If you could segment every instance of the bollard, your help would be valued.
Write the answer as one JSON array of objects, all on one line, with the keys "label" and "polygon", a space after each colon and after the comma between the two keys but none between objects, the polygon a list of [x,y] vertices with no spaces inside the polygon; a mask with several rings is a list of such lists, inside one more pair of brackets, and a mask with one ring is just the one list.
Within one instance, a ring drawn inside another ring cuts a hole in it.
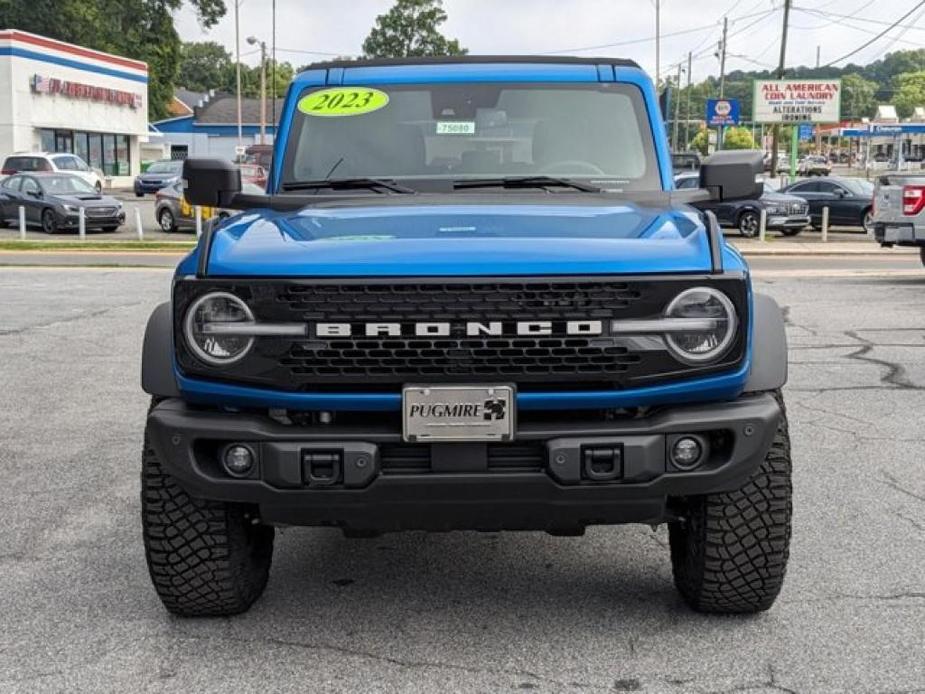
[{"label": "bollard", "polygon": [[822,242],[827,242],[828,238],[829,214],[829,207],[825,206],[822,211],[822,215],[821,238]]},{"label": "bollard", "polygon": [[143,241],[144,235],[142,222],[141,211],[137,204],[134,208],[134,212],[137,234],[139,241]]},{"label": "bollard", "polygon": [[201,206],[197,205],[194,208],[195,222],[195,226],[196,234],[197,238],[201,237],[202,233],[202,210]]},{"label": "bollard", "polygon": [[761,209],[760,213],[759,222],[759,240],[762,242],[766,241],[767,215],[767,209]]},{"label": "bollard", "polygon": [[85,240],[86,234],[86,209],[82,206],[78,208],[78,218],[79,226],[78,230],[79,234],[79,237],[81,241]]},{"label": "bollard", "polygon": [[25,207],[20,205],[18,209],[19,215],[19,220],[20,240],[26,240],[26,220]]}]

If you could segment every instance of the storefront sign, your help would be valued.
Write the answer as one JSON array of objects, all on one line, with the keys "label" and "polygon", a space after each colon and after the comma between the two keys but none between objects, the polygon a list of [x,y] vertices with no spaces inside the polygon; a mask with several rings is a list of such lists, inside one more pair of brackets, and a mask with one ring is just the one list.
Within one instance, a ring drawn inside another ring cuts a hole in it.
[{"label": "storefront sign", "polygon": [[829,80],[754,80],[753,121],[764,123],[836,123],[840,120],[841,81],[836,79]]},{"label": "storefront sign", "polygon": [[31,77],[31,87],[33,92],[40,94],[62,95],[68,98],[81,99],[122,106],[127,106],[133,109],[142,108],[142,98],[141,94],[53,78],[36,74]]},{"label": "storefront sign", "polygon": [[708,126],[733,126],[739,124],[740,116],[740,105],[738,99],[707,99],[707,106],[706,118]]}]

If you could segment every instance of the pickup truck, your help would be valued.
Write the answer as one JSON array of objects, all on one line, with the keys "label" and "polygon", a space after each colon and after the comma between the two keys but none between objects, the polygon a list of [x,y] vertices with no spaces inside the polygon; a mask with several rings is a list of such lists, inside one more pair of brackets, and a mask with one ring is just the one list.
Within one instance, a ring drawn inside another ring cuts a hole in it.
[{"label": "pickup truck", "polygon": [[277,526],[324,526],[356,539],[405,530],[543,531],[560,536],[581,535],[589,525],[667,523],[675,585],[688,605],[703,612],[748,613],[769,609],[783,586],[791,529],[791,460],[782,390],[788,373],[783,315],[773,299],[754,291],[744,258],[725,242],[715,216],[689,204],[760,197],[761,154],[727,151],[703,161],[696,190],[675,191],[665,130],[652,81],[633,62],[608,58],[471,57],[319,62],[296,76],[285,99],[266,192],[243,193],[239,169],[224,160],[190,158],[184,165],[185,195],[191,204],[238,211],[205,232],[175,271],[171,300],[154,309],[146,328],[142,359],[142,387],[150,396],[142,464],[142,531],[153,588],[169,611],[182,616],[232,615],[247,610],[266,588]]},{"label": "pickup truck", "polygon": [[874,237],[883,247],[902,246],[919,247],[923,265],[925,265],[925,174],[903,173],[887,173],[879,176],[875,184],[873,212]]}]

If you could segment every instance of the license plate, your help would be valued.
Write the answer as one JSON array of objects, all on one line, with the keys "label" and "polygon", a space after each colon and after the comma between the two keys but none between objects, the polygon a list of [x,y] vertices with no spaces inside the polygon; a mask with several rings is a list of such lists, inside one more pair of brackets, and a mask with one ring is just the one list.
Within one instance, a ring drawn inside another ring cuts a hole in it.
[{"label": "license plate", "polygon": [[403,390],[403,439],[409,442],[436,442],[509,441],[513,439],[515,415],[514,387],[510,386],[455,385],[451,386],[406,386]]}]

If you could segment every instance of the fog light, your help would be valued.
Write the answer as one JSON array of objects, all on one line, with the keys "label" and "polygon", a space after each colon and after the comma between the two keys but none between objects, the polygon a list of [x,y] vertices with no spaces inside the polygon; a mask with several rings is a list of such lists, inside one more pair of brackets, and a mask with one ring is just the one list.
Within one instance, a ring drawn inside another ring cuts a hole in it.
[{"label": "fog light", "polygon": [[241,477],[245,476],[253,469],[255,458],[253,451],[247,446],[240,444],[234,444],[227,447],[222,456],[222,463],[225,470],[228,474],[234,477]]},{"label": "fog light", "polygon": [[692,437],[682,437],[675,442],[671,450],[671,456],[673,464],[677,467],[683,469],[691,469],[699,463],[703,452],[703,448],[700,442],[696,439]]}]

